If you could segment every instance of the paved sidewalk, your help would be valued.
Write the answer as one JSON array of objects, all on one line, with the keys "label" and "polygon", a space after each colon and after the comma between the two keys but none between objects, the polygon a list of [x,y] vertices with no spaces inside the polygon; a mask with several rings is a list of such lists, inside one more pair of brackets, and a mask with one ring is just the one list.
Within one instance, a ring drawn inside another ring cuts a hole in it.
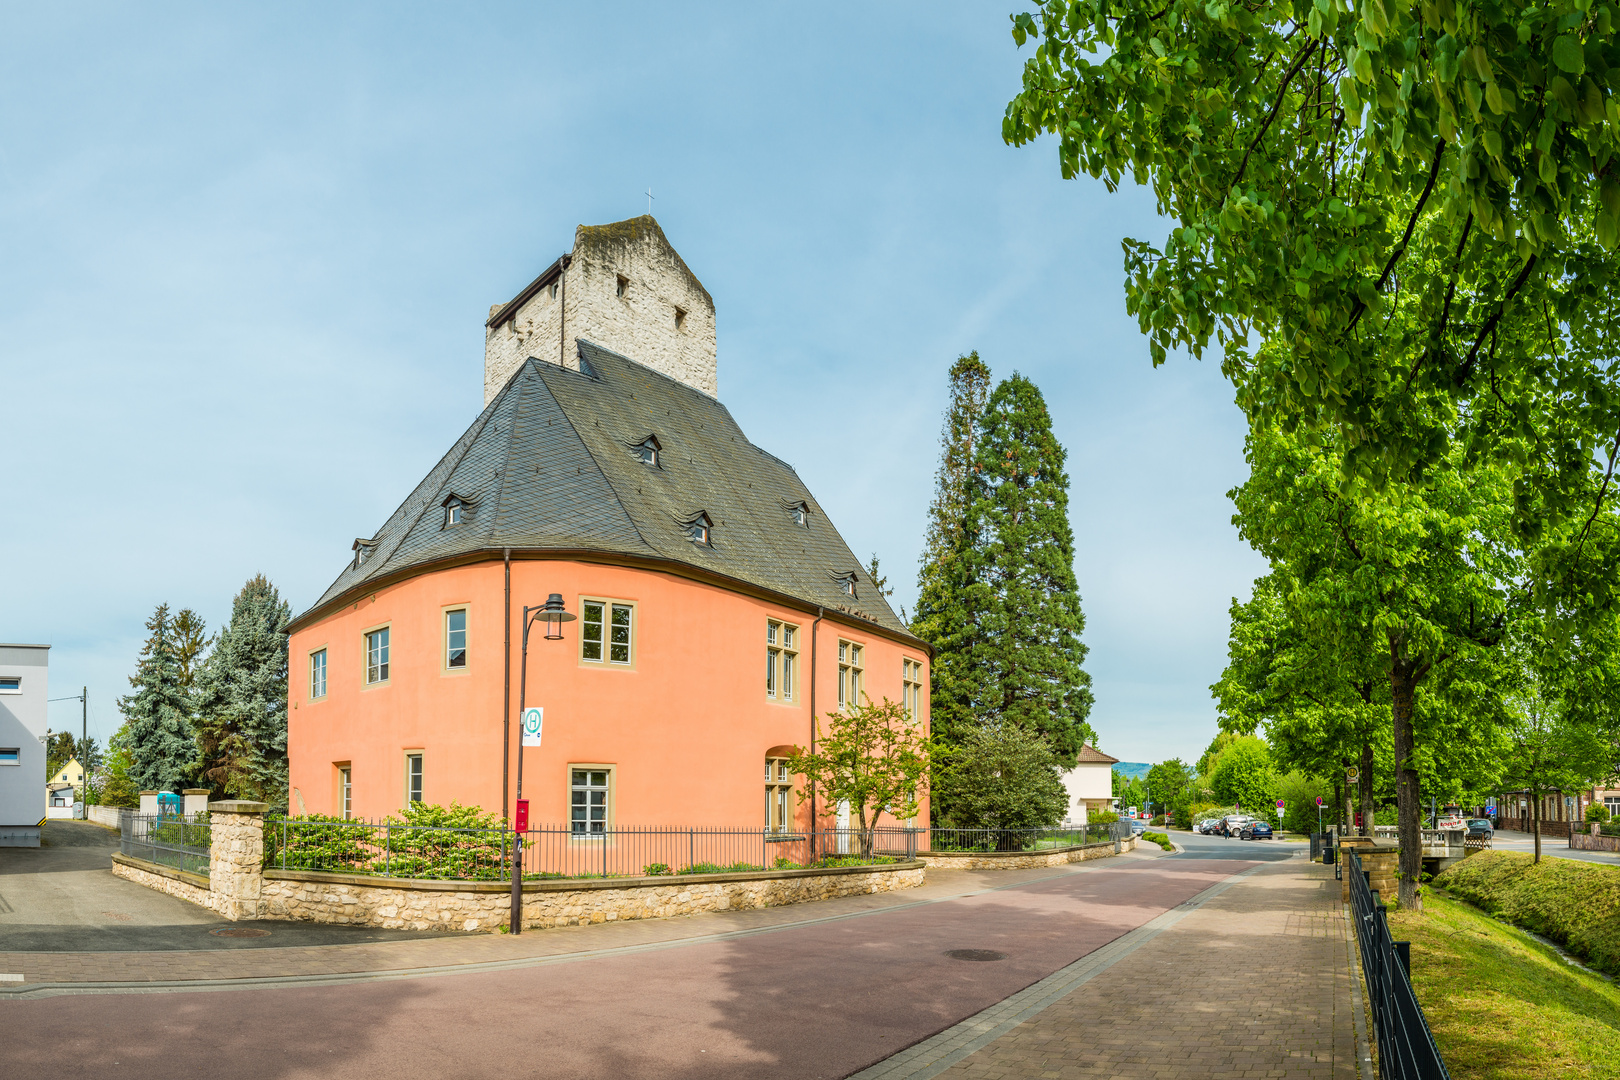
[{"label": "paved sidewalk", "polygon": [[[0,996],[33,993],[43,984],[109,987],[231,981],[286,981],[349,977],[383,973],[417,973],[522,965],[549,958],[688,943],[799,925],[827,922],[867,913],[894,910],[1162,858],[1157,848],[1071,866],[1014,871],[930,871],[926,885],[915,889],[847,897],[807,904],[697,915],[673,919],[641,920],[527,931],[516,937],[504,934],[458,934],[412,935],[410,940],[334,945],[157,951],[3,951],[6,937],[0,926],[0,975],[22,975],[22,980],[0,980]],[[299,928],[299,924],[273,921],[227,924],[209,912],[201,912],[208,921],[195,927],[198,938],[206,941],[209,928],[263,928],[273,936],[264,945]]]},{"label": "paved sidewalk", "polygon": [[[1019,1080],[1045,1078],[1310,1078],[1354,1080],[1359,1074],[1350,944],[1332,869],[1295,859],[1254,868],[1186,913],[1170,912],[1109,947],[1059,972],[1026,992],[1030,1004],[997,1024],[993,1008],[863,1073],[861,1079]],[[1080,985],[1064,995],[1065,983]]]}]

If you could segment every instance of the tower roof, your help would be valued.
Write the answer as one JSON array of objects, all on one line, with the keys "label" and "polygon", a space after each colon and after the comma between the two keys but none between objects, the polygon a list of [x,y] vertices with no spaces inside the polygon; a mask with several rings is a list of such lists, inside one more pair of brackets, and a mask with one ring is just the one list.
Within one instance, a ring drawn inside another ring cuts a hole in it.
[{"label": "tower roof", "polygon": [[[581,338],[576,344],[579,371],[529,357],[461,437],[374,536],[356,541],[356,557],[312,607],[291,622],[295,630],[369,590],[432,568],[502,555],[616,556],[659,563],[706,578],[724,579],[869,622],[915,640],[869,581],[867,573],[792,467],[748,441],[725,406],[710,395]],[[709,519],[708,544],[694,538],[700,516]],[[650,437],[655,460],[645,460]],[[854,573],[856,596],[846,591]],[[460,521],[449,522],[453,503]]]}]

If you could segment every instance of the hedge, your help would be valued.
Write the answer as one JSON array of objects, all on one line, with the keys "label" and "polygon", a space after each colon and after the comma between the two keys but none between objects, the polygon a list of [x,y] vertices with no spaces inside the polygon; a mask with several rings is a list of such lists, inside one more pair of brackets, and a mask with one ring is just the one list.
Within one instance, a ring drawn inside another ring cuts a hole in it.
[{"label": "hedge", "polygon": [[1467,858],[1436,876],[1435,883],[1495,916],[1556,941],[1596,969],[1620,977],[1620,866],[1549,857],[1536,864],[1530,854],[1510,852],[1484,852]]}]

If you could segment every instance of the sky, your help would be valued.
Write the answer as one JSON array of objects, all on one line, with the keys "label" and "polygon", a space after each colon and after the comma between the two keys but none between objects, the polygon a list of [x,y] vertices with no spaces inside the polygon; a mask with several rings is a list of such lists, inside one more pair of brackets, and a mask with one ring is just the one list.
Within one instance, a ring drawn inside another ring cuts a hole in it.
[{"label": "sky", "polygon": [[[8,510],[0,538],[0,641],[51,644],[51,696],[89,691],[91,735],[111,734],[154,606],[192,607],[217,629],[245,580],[266,573],[298,612],[307,607],[481,410],[483,319],[570,247],[577,226],[652,213],[717,302],[720,397],[755,442],[794,465],[859,556],[878,555],[900,603],[911,609],[952,359],[975,348],[1001,378],[1018,370],[1041,387],[1069,457],[1070,505],[1100,748],[1127,761],[1195,760],[1215,733],[1210,686],[1224,665],[1228,607],[1265,568],[1234,532],[1226,492],[1244,479],[1243,422],[1214,355],[1151,367],[1146,342],[1124,306],[1121,238],[1163,239],[1149,190],[1061,179],[1054,141],[1007,147],[999,123],[1022,70],[1005,8],[997,4],[767,5],[390,4],[12,6],[0,39],[0,483]],[[53,727],[79,727],[78,701],[52,704]]]}]

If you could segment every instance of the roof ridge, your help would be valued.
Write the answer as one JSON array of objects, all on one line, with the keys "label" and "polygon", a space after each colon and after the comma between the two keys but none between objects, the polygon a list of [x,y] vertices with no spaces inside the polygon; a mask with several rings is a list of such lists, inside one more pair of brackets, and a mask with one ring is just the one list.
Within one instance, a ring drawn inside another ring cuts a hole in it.
[{"label": "roof ridge", "polygon": [[[495,512],[485,516],[487,521],[484,536],[493,541],[499,508],[503,505],[511,467],[512,449],[519,425],[518,421],[527,395],[526,386],[518,390],[518,400],[513,404],[511,420],[499,471],[499,482],[490,499],[490,505]],[[527,370],[530,364],[542,362],[530,355],[520,364],[507,384],[494,400],[498,401],[515,382],[519,374]]]}]

